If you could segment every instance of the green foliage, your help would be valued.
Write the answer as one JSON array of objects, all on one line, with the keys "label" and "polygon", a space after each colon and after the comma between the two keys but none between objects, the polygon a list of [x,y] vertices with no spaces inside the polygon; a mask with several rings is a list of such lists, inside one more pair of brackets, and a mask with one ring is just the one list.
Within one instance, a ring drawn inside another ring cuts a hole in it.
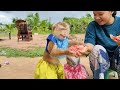
[{"label": "green foliage", "polygon": [[0,56],[14,57],[38,57],[43,56],[44,50],[46,48],[42,48],[36,47],[34,49],[25,51],[23,50],[15,49],[3,47],[0,47]]},{"label": "green foliage", "polygon": [[68,23],[70,25],[71,33],[72,34],[85,33],[86,29],[86,28],[88,25],[93,19],[90,14],[88,14],[84,17],[80,18],[72,18],[64,17],[63,21]]},{"label": "green foliage", "polygon": [[26,19],[28,23],[32,28],[33,33],[45,34],[46,33],[47,34],[51,32],[50,30],[51,24],[48,20],[49,19],[44,20],[40,20],[39,14],[37,13],[33,14],[28,15]]},{"label": "green foliage", "polygon": [[[52,33],[51,32],[52,25],[48,19],[44,20],[41,20],[39,14],[40,13],[31,14],[33,13],[29,14],[26,18],[28,25],[30,25],[31,28],[33,33],[46,34]],[[64,17],[63,20],[63,21],[68,23],[69,25],[70,23],[71,33],[72,34],[85,33],[86,30],[85,30],[87,26],[93,19],[90,14],[86,14],[86,15],[85,17],[77,18]],[[15,35],[16,33],[16,28],[15,23],[17,19],[18,21],[18,18],[13,18],[13,23],[11,24],[4,25],[4,28],[3,25],[0,25],[0,31],[6,31],[4,30],[9,31]]]}]

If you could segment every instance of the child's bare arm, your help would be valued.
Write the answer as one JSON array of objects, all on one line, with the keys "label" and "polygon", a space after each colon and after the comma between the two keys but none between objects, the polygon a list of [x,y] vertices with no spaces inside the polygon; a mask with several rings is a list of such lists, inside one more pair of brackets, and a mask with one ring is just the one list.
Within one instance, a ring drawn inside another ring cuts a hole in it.
[{"label": "child's bare arm", "polygon": [[60,64],[60,61],[56,58],[51,57],[46,51],[43,56],[43,59],[49,62],[50,63],[57,65]]},{"label": "child's bare arm", "polygon": [[58,49],[56,45],[52,42],[49,42],[48,47],[48,51],[49,51],[51,56],[56,56],[69,55],[73,55],[73,53],[68,50],[64,50]]}]

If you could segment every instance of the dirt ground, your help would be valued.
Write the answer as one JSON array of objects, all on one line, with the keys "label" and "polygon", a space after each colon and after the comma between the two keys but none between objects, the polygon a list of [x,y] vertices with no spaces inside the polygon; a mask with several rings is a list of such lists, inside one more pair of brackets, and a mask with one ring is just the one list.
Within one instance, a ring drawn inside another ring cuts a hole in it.
[{"label": "dirt ground", "polygon": [[[34,70],[37,62],[39,61],[40,57],[32,58],[21,57],[17,58],[19,57],[15,58],[13,57],[9,58],[2,56],[0,56],[0,64],[2,65],[0,69],[0,79],[34,79]],[[30,49],[32,47],[36,46],[45,47],[46,41],[46,39],[47,35],[33,35],[33,40],[31,41],[21,41],[21,39],[18,43],[17,41],[17,37],[12,37],[10,41],[8,38],[9,37],[0,37],[1,38],[0,43],[0,47],[3,46],[15,48],[22,49]],[[83,64],[86,68],[89,74],[89,78],[87,79],[92,79],[92,73],[90,69],[89,62],[88,58],[84,57],[81,57],[81,64]],[[82,39],[84,39],[84,35],[78,35],[76,36]],[[7,65],[5,65],[6,60],[8,62],[10,63]]]}]

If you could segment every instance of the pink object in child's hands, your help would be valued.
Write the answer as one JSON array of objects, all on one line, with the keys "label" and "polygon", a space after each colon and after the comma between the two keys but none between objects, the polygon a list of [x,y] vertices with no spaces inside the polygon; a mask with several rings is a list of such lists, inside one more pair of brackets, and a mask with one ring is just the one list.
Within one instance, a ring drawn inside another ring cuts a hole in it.
[{"label": "pink object in child's hands", "polygon": [[74,45],[70,47],[69,46],[69,50],[76,54],[78,54],[80,50],[82,50],[84,47],[84,45]]}]

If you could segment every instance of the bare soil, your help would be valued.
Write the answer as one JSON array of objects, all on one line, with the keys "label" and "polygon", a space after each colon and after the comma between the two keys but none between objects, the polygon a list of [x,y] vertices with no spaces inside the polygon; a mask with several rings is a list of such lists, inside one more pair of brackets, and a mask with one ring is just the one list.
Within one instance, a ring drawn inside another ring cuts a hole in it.
[{"label": "bare soil", "polygon": [[[2,66],[0,68],[0,79],[34,79],[34,70],[37,62],[39,61],[40,57],[32,58],[21,57],[17,58],[12,57],[8,58],[3,56],[0,56],[0,63]],[[33,40],[29,41],[25,41],[19,40],[21,41],[17,42],[17,37],[12,37],[10,41],[8,38],[9,37],[0,37],[0,47],[2,46],[14,48],[26,50],[31,49],[33,47],[45,47],[46,41],[46,39],[47,35],[33,35]],[[92,73],[89,65],[89,61],[88,58],[84,57],[81,57],[81,64],[83,64],[86,68],[89,74],[89,78],[87,79],[92,79]],[[84,34],[80,35],[76,35],[79,39],[83,40],[84,38]],[[10,63],[7,65],[5,65],[5,63],[6,61]]]}]

